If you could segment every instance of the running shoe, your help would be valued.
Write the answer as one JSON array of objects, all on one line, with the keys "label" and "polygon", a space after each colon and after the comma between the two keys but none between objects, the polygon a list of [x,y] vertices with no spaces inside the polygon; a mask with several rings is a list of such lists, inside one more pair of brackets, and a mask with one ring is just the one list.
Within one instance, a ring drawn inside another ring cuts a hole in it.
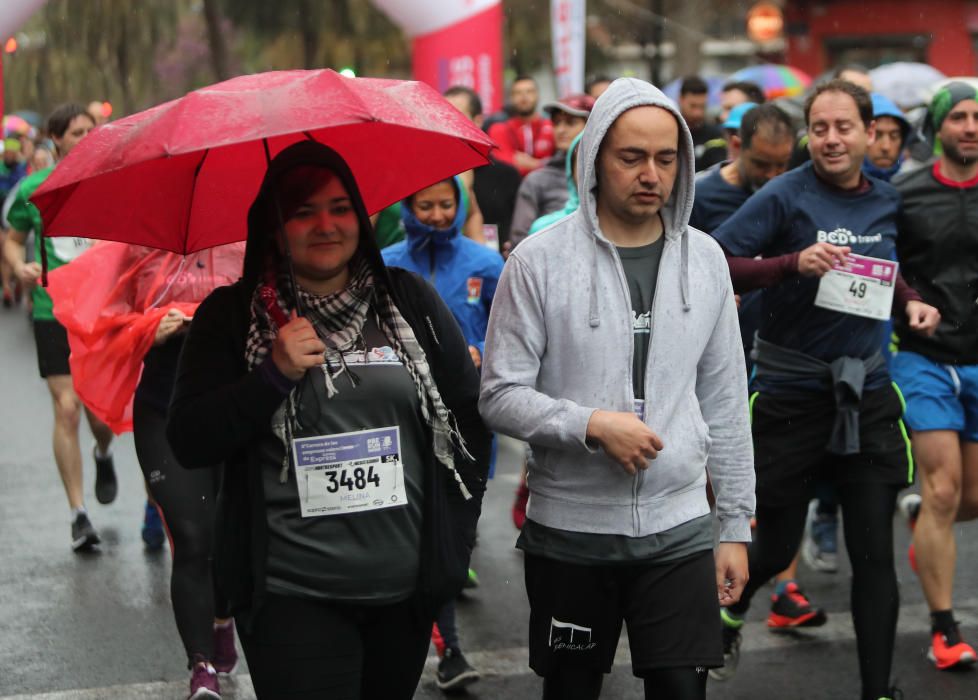
[{"label": "running shoe", "polygon": [[821,572],[834,573],[838,571],[837,545],[838,539],[838,519],[835,515],[819,514],[817,510],[818,503],[817,499],[813,499],[809,504],[804,537],[801,550],[802,558],[810,569]]},{"label": "running shoe", "polygon": [[96,468],[95,495],[99,503],[104,504],[109,504],[113,502],[117,496],[118,486],[114,466],[114,462],[112,456],[98,457],[96,448],[93,452]]},{"label": "running shoe", "polygon": [[72,548],[75,552],[88,551],[100,543],[100,537],[90,521],[86,513],[80,512],[76,516],[71,526]]},{"label": "running shoe", "polygon": [[446,691],[453,691],[466,687],[479,680],[481,676],[466,660],[461,650],[450,647],[445,649],[444,655],[439,663],[437,673],[437,684],[440,689]]},{"label": "running shoe", "polygon": [[735,617],[725,609],[721,608],[722,635],[724,667],[710,669],[708,673],[709,677],[716,681],[727,681],[735,675],[739,661],[741,641],[741,631],[744,621]]},{"label": "running shoe", "polygon": [[147,500],[144,513],[144,522],[141,531],[141,536],[145,544],[147,549],[156,551],[161,548],[166,538],[161,517],[157,508],[151,502]]},{"label": "running shoe", "polygon": [[218,674],[232,674],[238,665],[238,656],[235,644],[235,629],[234,620],[230,619],[225,625],[214,624],[214,651],[213,666]]},{"label": "running shoe", "polygon": [[212,665],[206,662],[199,662],[194,664],[193,670],[190,681],[190,693],[187,700],[220,700],[221,696],[217,673]]},{"label": "running shoe", "polygon": [[[903,496],[898,503],[898,509],[901,514],[906,520],[911,533],[913,533],[918,519],[922,501],[922,497],[916,493],[910,493]],[[917,563],[915,553],[915,548],[912,539],[908,549],[908,559],[911,570],[916,573],[917,571]]]},{"label": "running shoe", "polygon": [[516,494],[512,509],[512,516],[513,522],[517,529],[521,530],[526,520],[526,512],[529,493],[528,487],[525,482],[521,482]]},{"label": "running shoe", "polygon": [[10,291],[5,290],[3,293],[3,298],[2,303],[4,308],[11,308],[13,305],[13,297]]},{"label": "running shoe", "polygon": [[463,589],[473,589],[479,587],[480,583],[477,573],[471,568],[469,568],[466,580],[463,585]]},{"label": "running shoe", "polygon": [[940,670],[973,665],[978,659],[974,648],[962,640],[956,626],[951,635],[945,635],[938,631],[933,633],[932,640],[927,656]]},{"label": "running shoe", "polygon": [[775,630],[802,627],[814,627],[824,625],[827,619],[825,612],[818,608],[813,607],[796,583],[792,581],[787,584],[784,593],[772,595],[772,604],[767,623],[768,627]]}]

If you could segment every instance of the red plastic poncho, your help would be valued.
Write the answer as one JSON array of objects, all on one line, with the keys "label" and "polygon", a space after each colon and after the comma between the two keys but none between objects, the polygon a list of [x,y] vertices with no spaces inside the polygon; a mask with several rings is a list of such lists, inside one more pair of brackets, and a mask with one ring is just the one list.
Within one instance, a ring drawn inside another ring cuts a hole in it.
[{"label": "red plastic poncho", "polygon": [[199,303],[216,287],[232,283],[241,276],[245,243],[237,243],[204,250],[185,256],[161,250],[112,242],[97,244],[69,264],[50,272],[48,290],[54,302],[54,315],[67,330],[71,352],[70,363],[74,387],[82,402],[117,434],[132,430],[132,404],[143,366],[143,359],[152,346],[160,320],[173,308],[192,317]]}]

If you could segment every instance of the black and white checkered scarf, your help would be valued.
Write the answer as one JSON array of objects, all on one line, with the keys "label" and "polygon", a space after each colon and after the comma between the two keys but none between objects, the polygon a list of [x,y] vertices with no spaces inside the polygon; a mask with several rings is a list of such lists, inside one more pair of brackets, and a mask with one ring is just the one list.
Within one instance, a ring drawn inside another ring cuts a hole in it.
[{"label": "black and white checkered scarf", "polygon": [[[349,282],[343,290],[329,295],[316,295],[298,288],[301,307],[327,348],[321,369],[328,399],[339,393],[334,380],[346,372],[355,387],[359,380],[345,363],[344,355],[359,343],[366,318],[371,314],[411,377],[418,393],[422,418],[432,431],[435,458],[451,471],[464,497],[469,500],[471,495],[455,467],[454,450],[471,460],[454,417],[445,405],[434,381],[423,348],[383,285],[375,285],[373,272],[367,260],[358,255],[353,261]],[[284,272],[256,288],[251,305],[251,320],[245,348],[245,357],[250,371],[258,366],[268,355],[280,325],[271,318],[287,319],[294,307],[288,273]],[[272,429],[286,446],[281,479],[286,481],[290,462],[292,437],[297,426],[296,411],[298,386],[290,394],[282,409],[274,414]]]}]

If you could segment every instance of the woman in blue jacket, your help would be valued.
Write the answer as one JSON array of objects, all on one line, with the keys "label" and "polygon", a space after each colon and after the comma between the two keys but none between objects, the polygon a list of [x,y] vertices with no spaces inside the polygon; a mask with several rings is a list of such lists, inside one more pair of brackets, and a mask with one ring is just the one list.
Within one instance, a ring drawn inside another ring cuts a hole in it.
[{"label": "woman in blue jacket", "polygon": [[457,177],[442,181],[420,191],[405,200],[402,207],[402,218],[406,235],[405,240],[383,249],[382,254],[386,265],[407,269],[420,275],[433,285],[454,315],[468,343],[476,366],[480,366],[491,303],[503,265],[503,259],[498,253],[461,235],[466,216],[466,206],[459,194],[463,185]]},{"label": "woman in blue jacket", "polygon": [[[498,253],[462,235],[461,231],[466,219],[466,199],[460,196],[464,184],[456,177],[432,185],[404,200],[401,210],[406,239],[381,250],[386,265],[414,271],[432,284],[450,309],[461,329],[476,367],[480,367],[491,304],[503,266],[503,259]],[[469,665],[461,651],[455,619],[454,601],[449,601],[437,616],[438,635],[434,638],[441,658],[438,669],[437,684],[443,691],[455,691],[479,679],[479,673]],[[489,472],[495,460],[494,440]],[[474,572],[470,571],[470,581],[474,581]]]}]

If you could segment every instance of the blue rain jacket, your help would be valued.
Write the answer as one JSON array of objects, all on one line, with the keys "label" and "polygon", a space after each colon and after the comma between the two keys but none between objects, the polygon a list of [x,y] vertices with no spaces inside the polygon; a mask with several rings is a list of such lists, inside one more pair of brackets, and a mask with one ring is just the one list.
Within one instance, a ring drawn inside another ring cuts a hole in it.
[{"label": "blue rain jacket", "polygon": [[423,224],[413,214],[409,200],[404,200],[401,213],[406,239],[381,250],[383,258],[388,266],[399,267],[418,273],[433,285],[454,315],[467,342],[483,353],[490,308],[503,265],[503,258],[496,252],[463,236],[461,232],[467,215],[466,202],[459,202],[459,193],[465,185],[456,177],[454,183],[458,207],[455,219],[449,228],[440,230]]}]

